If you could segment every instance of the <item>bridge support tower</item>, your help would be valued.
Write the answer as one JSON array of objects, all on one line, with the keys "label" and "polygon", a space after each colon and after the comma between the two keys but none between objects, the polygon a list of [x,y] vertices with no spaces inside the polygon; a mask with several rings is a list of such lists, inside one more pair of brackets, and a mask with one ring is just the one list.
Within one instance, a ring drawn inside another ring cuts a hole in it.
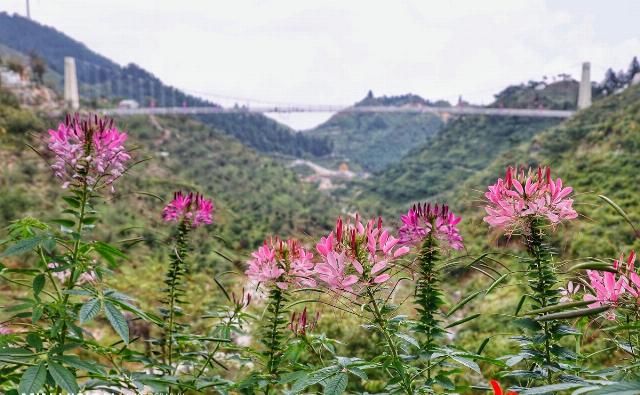
[{"label": "bridge support tower", "polygon": [[592,100],[591,93],[590,65],[589,61],[582,64],[582,72],[578,95],[578,101],[577,106],[579,110],[587,108],[591,105]]},{"label": "bridge support tower", "polygon": [[79,110],[79,97],[76,67],[75,59],[72,57],[64,57],[64,101],[66,106],[71,109],[75,110]]}]

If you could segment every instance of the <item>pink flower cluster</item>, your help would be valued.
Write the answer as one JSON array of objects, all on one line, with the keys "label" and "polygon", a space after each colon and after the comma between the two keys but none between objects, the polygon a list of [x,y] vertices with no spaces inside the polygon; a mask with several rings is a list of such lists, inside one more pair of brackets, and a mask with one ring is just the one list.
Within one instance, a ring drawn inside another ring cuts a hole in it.
[{"label": "pink flower cluster", "polygon": [[560,178],[554,181],[551,177],[550,168],[538,168],[537,175],[530,169],[526,175],[523,168],[519,173],[509,166],[506,172],[505,180],[499,178],[495,185],[489,186],[489,191],[485,193],[488,203],[485,209],[488,215],[483,220],[493,227],[506,229],[508,233],[512,233],[516,230],[526,230],[528,221],[535,216],[547,218],[552,225],[556,225],[562,221],[576,218],[579,214],[572,208],[573,200],[568,198],[572,191],[572,187],[564,187]]},{"label": "pink flower cluster", "polygon": [[[55,270],[61,266],[56,262],[50,262],[47,266],[51,271],[52,276],[58,279],[62,284],[66,283],[71,275],[71,271],[68,269],[62,270]],[[94,284],[98,282],[98,278],[97,274],[93,271],[89,271],[83,273],[78,277],[77,284],[80,285],[89,283]]]},{"label": "pink flower cluster", "polygon": [[206,224],[212,224],[212,215],[214,210],[214,206],[212,201],[204,198],[202,195],[193,193],[185,194],[180,191],[174,193],[174,198],[163,210],[162,216],[165,222],[180,222],[187,221],[194,228]]},{"label": "pink flower cluster", "polygon": [[[584,301],[593,301],[588,307],[610,306],[614,308],[619,307],[626,292],[633,298],[636,305],[640,302],[640,277],[635,270],[635,264],[636,254],[632,250],[626,262],[623,256],[613,262],[613,268],[619,271],[617,273],[605,271],[587,270],[588,279],[595,294],[584,294]],[[610,310],[605,313],[605,317],[610,320],[615,320],[615,314],[613,310]]]},{"label": "pink flower cluster", "polygon": [[357,216],[353,224],[344,224],[340,217],[337,222],[335,231],[322,238],[316,247],[321,256],[322,261],[317,265],[316,270],[319,280],[334,291],[342,291],[353,292],[353,287],[357,285],[364,285],[368,283],[381,284],[391,279],[390,268],[393,261],[409,252],[409,247],[404,246],[396,248],[400,240],[390,235],[388,231],[383,228],[381,219],[368,221],[366,226],[362,224]]},{"label": "pink flower cluster", "polygon": [[274,285],[283,290],[289,289],[290,286],[297,288],[304,287],[312,287],[316,286],[316,281],[314,277],[315,264],[313,262],[313,254],[307,251],[295,240],[290,239],[286,241],[276,240],[272,239],[252,253],[252,258],[248,262],[248,267],[245,273],[251,281],[268,285]]},{"label": "pink flower cluster", "polygon": [[365,227],[356,216],[354,223],[344,224],[341,218],[338,219],[335,230],[318,242],[316,246],[319,256],[318,263],[314,263],[313,254],[308,252],[293,240],[284,241],[272,240],[267,242],[252,254],[252,258],[248,262],[248,269],[244,272],[252,282],[274,285],[282,289],[287,289],[291,286],[298,287],[314,287],[318,282],[332,290],[339,292],[354,292],[354,287],[369,284],[382,284],[390,279],[393,261],[409,252],[409,246],[399,246],[399,240],[382,227],[381,219],[368,221]]},{"label": "pink flower cluster", "polygon": [[124,146],[128,135],[115,127],[112,119],[100,118],[96,115],[81,119],[77,113],[74,117],[67,116],[65,122],[60,124],[56,130],[49,130],[49,140],[48,147],[56,155],[52,167],[57,177],[64,181],[63,188],[70,184],[85,179],[89,186],[95,189],[107,185],[112,185],[115,180],[124,174],[126,167],[126,163],[131,157]]},{"label": "pink flower cluster", "polygon": [[412,206],[406,215],[401,216],[402,225],[398,232],[401,244],[408,244],[420,247],[425,239],[430,236],[439,241],[440,247],[448,248],[459,250],[463,248],[463,240],[457,227],[461,219],[450,212],[448,206],[444,205],[440,207],[436,204],[433,208],[430,204],[425,203]]}]

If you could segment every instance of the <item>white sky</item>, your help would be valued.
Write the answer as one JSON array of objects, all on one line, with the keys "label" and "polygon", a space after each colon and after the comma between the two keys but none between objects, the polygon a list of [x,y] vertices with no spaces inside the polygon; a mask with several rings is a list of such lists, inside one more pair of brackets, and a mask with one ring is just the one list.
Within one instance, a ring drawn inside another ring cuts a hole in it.
[{"label": "white sky", "polygon": [[[607,67],[626,68],[632,56],[640,54],[640,1],[634,0],[521,0],[417,1],[295,0],[31,0],[31,12],[34,19],[64,32],[96,51],[122,64],[134,62],[151,71],[167,83],[223,104],[247,101],[233,98],[246,98],[267,103],[319,104],[350,104],[361,99],[370,88],[376,95],[414,93],[430,99],[444,98],[455,103],[459,94],[473,103],[489,103],[496,92],[508,85],[565,72],[579,77],[581,61],[592,61],[592,79],[600,81]],[[25,0],[0,0],[0,10],[25,14]],[[298,127],[306,127],[287,116],[284,121]]]}]

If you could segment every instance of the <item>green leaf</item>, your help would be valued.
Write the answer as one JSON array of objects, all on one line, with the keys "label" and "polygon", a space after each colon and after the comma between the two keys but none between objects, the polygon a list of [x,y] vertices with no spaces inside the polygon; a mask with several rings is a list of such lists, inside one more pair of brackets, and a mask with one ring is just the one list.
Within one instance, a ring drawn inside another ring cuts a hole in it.
[{"label": "green leaf", "polygon": [[34,277],[32,284],[34,295],[37,296],[41,292],[44,287],[45,283],[45,278],[44,274],[39,274]]},{"label": "green leaf", "polygon": [[567,312],[563,312],[545,315],[535,318],[536,321],[541,322],[559,319],[568,319],[575,318],[592,315],[603,313],[611,308],[610,306],[600,306],[600,307],[581,309],[571,311]]},{"label": "green leaf", "polygon": [[30,367],[26,370],[22,376],[19,384],[18,391],[21,394],[25,394],[38,393],[45,383],[47,370],[43,361],[38,364]]},{"label": "green leaf", "polygon": [[32,319],[32,323],[34,323],[35,324],[41,317],[43,313],[43,306],[41,305],[35,305],[32,310],[32,314],[31,315]]},{"label": "green leaf", "polygon": [[55,362],[49,360],[48,367],[48,371],[51,376],[54,380],[56,384],[66,391],[71,394],[76,394],[80,391],[74,375],[67,369],[61,365]]},{"label": "green leaf", "polygon": [[527,297],[526,293],[524,296],[523,294],[519,301],[516,308],[515,313],[514,315],[517,316],[518,314],[525,302]]},{"label": "green leaf", "polygon": [[450,355],[450,356],[453,360],[470,369],[471,369],[479,374],[481,374],[480,368],[478,364],[472,360],[455,355]]},{"label": "green leaf", "polygon": [[541,329],[541,328],[540,324],[536,320],[529,318],[520,318],[522,319],[517,319],[513,321],[513,324],[520,327],[534,331],[537,331]]},{"label": "green leaf", "polygon": [[339,395],[343,394],[346,389],[348,382],[348,374],[340,372],[339,374],[332,376],[327,379],[323,381],[324,389],[324,395]]},{"label": "green leaf", "polygon": [[414,338],[406,334],[402,333],[395,333],[395,337],[396,336],[404,341],[409,344],[414,346],[418,348],[420,348],[420,346],[417,340]]},{"label": "green leaf", "polygon": [[329,377],[339,372],[342,368],[339,366],[330,366],[325,368],[321,369],[304,376],[295,382],[291,389],[291,393],[297,393],[312,385],[319,383]]},{"label": "green leaf", "polygon": [[82,221],[83,224],[89,225],[94,224],[98,219],[99,221],[99,217],[85,217]]},{"label": "green leaf", "polygon": [[29,333],[26,338],[27,343],[32,347],[39,353],[42,349],[43,344],[42,341],[38,335],[34,333]]},{"label": "green leaf", "polygon": [[104,369],[98,364],[92,361],[87,361],[83,360],[78,357],[74,356],[67,355],[60,357],[60,360],[67,365],[77,369],[85,370],[85,371],[93,373],[104,374]]},{"label": "green leaf", "polygon": [[456,321],[446,326],[445,325],[445,329],[453,327],[464,323],[472,320],[481,316],[481,313],[477,313]]},{"label": "green leaf", "polygon": [[18,255],[31,251],[35,248],[49,236],[45,235],[39,235],[33,237],[20,240],[6,249],[0,256],[0,257],[4,257]]},{"label": "green leaf", "polygon": [[459,309],[465,305],[479,295],[481,291],[476,291],[463,299],[454,306],[447,312],[446,316],[449,317]]},{"label": "green leaf", "polygon": [[75,197],[69,196],[65,196],[61,198],[73,208],[80,208],[81,204],[80,200]]},{"label": "green leaf", "polygon": [[491,337],[487,337],[481,344],[479,347],[477,352],[476,353],[476,354],[481,355],[484,349],[488,343],[491,339]]},{"label": "green leaf", "polygon": [[101,308],[101,303],[100,299],[96,298],[92,298],[83,305],[80,310],[79,313],[80,325],[93,319],[100,312]]},{"label": "green leaf", "polygon": [[75,222],[76,221],[65,219],[53,219],[49,221],[67,228],[72,228],[76,225]]},{"label": "green leaf", "polygon": [[108,302],[104,304],[105,314],[107,318],[111,325],[127,345],[129,342],[129,329],[126,320],[121,312],[112,304]]},{"label": "green leaf", "polygon": [[557,392],[585,386],[585,383],[559,383],[561,384],[556,384],[537,387],[526,389],[519,394],[523,395],[536,395],[551,394]]}]

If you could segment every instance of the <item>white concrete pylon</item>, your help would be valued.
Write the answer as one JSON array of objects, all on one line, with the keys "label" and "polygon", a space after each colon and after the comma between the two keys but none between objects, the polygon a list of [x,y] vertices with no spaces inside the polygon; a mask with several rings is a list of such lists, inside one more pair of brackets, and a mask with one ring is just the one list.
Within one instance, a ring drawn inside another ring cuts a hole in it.
[{"label": "white concrete pylon", "polygon": [[578,95],[578,101],[577,105],[578,109],[583,109],[588,108],[591,104],[591,90],[590,67],[590,63],[585,61],[582,65],[582,72]]},{"label": "white concrete pylon", "polygon": [[79,98],[77,76],[75,59],[72,57],[64,57],[64,97],[65,105],[70,108],[74,110],[79,110]]}]

